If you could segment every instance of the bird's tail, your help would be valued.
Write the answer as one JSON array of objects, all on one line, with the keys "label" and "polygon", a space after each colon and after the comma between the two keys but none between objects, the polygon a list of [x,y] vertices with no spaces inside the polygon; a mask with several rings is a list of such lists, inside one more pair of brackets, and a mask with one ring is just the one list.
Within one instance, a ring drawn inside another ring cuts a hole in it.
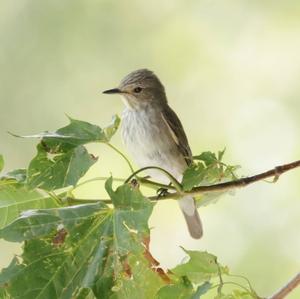
[{"label": "bird's tail", "polygon": [[192,238],[196,239],[200,239],[201,238],[203,234],[203,230],[201,220],[194,201],[193,197],[189,196],[186,196],[179,200],[179,204],[185,218],[188,228],[190,234]]}]

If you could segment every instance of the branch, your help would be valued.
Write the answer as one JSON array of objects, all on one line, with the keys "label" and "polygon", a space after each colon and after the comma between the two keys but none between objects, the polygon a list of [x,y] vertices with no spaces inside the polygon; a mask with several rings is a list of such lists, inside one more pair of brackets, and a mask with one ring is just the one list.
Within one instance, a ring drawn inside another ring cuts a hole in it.
[{"label": "branch", "polygon": [[[195,187],[189,191],[177,191],[173,193],[167,193],[160,196],[153,196],[147,197],[152,201],[171,199],[179,199],[187,195],[191,195],[193,196],[207,193],[227,191],[230,190],[245,187],[256,182],[263,180],[267,178],[274,177],[274,182],[276,182],[281,174],[296,168],[300,166],[300,160],[279,166],[265,172],[252,176],[239,179],[223,183],[215,184],[212,185]],[[90,203],[94,203],[98,201],[101,201],[109,204],[113,202],[109,199],[78,199],[69,197],[67,201],[71,204]],[[174,187],[161,184],[156,182],[150,181],[146,179],[140,178],[139,181],[142,185],[151,186],[163,187],[174,190]],[[144,168],[134,173],[130,176],[133,177],[139,172],[147,168]]]},{"label": "branch", "polygon": [[294,289],[298,286],[300,285],[300,271],[296,276],[291,279],[288,283],[277,292],[268,299],[280,299],[284,298]]},{"label": "branch", "polygon": [[[281,174],[296,168],[300,166],[300,160],[287,164],[281,165],[274,168],[265,172],[252,176],[239,179],[223,183],[216,184],[212,185],[195,187],[192,190],[188,191],[169,193],[160,197],[159,200],[164,199],[172,199],[170,198],[176,199],[180,198],[186,195],[196,195],[213,192],[218,192],[231,190],[233,189],[245,187],[253,183],[263,180],[267,178],[274,177],[274,182],[276,182]],[[150,200],[153,200],[158,197],[150,197]]]}]

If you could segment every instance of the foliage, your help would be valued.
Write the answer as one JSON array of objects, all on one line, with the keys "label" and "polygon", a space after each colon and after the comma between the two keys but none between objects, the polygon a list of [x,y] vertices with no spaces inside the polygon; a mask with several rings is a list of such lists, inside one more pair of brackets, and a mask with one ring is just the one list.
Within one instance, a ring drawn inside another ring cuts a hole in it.
[{"label": "foliage", "polygon": [[217,155],[215,153],[208,151],[201,154],[193,157],[194,161],[193,165],[186,169],[184,173],[182,184],[185,191],[190,191],[193,187],[198,186],[209,185],[215,183],[222,182],[238,178],[235,173],[238,166],[227,165],[221,161],[225,152],[225,148],[223,151],[219,151]]},{"label": "foliage", "polygon": [[[23,253],[19,256],[15,256],[8,267],[2,270],[0,277],[0,298],[18,298],[22,299],[41,298],[65,298],[90,299],[94,298],[127,299],[153,298],[160,299],[176,298],[189,299],[197,299],[208,293],[216,292],[216,298],[240,299],[258,298],[251,286],[241,286],[227,292],[224,282],[225,276],[230,278],[228,268],[220,265],[215,256],[204,251],[192,251],[184,249],[188,260],[169,270],[163,270],[149,251],[150,231],[148,225],[148,220],[155,204],[143,195],[139,184],[125,183],[113,189],[113,177],[106,179],[105,188],[109,197],[108,201],[89,201],[77,203],[72,191],[78,186],[78,182],[98,159],[87,151],[85,144],[92,142],[101,142],[109,145],[110,140],[118,128],[120,118],[114,117],[112,123],[104,129],[86,122],[70,119],[70,124],[52,133],[46,132],[35,135],[17,137],[41,139],[37,146],[37,153],[30,163],[27,169],[17,169],[4,174],[0,180],[0,238],[13,242],[22,242]],[[195,163],[185,171],[182,183],[183,190],[189,190],[196,186],[218,182],[235,178],[234,167],[225,165],[222,161],[224,150],[215,155],[209,151],[195,157]],[[3,158],[0,154],[0,170],[4,167]],[[160,186],[152,182],[158,191]]]}]

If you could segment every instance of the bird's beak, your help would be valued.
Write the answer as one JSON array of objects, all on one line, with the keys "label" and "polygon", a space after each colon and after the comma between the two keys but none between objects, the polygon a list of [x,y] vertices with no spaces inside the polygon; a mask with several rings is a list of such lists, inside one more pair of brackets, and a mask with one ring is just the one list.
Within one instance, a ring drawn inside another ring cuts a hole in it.
[{"label": "bird's beak", "polygon": [[101,93],[105,94],[118,94],[122,92],[119,88],[114,88],[112,89],[106,90]]}]

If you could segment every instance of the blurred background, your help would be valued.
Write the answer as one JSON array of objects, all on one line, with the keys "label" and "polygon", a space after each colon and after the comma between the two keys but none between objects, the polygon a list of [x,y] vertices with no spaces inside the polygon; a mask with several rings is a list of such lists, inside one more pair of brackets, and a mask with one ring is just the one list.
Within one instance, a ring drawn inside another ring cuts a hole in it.
[{"label": "blurred background", "polygon": [[[104,96],[101,91],[116,86],[124,75],[135,69],[147,67],[157,73],[166,87],[170,104],[182,120],[194,154],[207,150],[216,151],[226,147],[225,162],[241,165],[240,175],[250,175],[300,158],[300,5],[298,1],[240,1],[236,0],[220,1],[195,0],[183,1],[122,1],[100,0],[71,1],[53,0],[36,1],[30,0],[1,0],[0,5],[0,151],[6,159],[5,171],[26,166],[35,153],[35,141],[16,139],[5,133],[11,131],[21,135],[56,129],[68,123],[65,113],[73,117],[103,126],[109,123],[112,115],[122,111],[123,105],[118,96]],[[180,246],[190,249],[206,250],[218,256],[220,262],[229,266],[232,273],[244,275],[249,278],[259,295],[266,297],[285,284],[300,269],[300,171],[296,170],[282,176],[276,185],[262,182],[235,192],[235,196],[223,196],[217,204],[200,209],[205,231],[203,239],[196,241],[190,238],[176,202],[168,201],[157,204],[151,218],[153,255],[166,267],[171,267],[180,262],[184,256]],[[129,176],[128,167],[121,158],[103,145],[89,145],[90,151],[99,157],[99,161],[88,173],[85,178],[102,175]],[[20,244],[0,242],[0,268],[6,266],[14,253],[20,252]],[[89,198],[103,196],[102,187],[98,181],[78,190],[79,196]],[[118,132],[112,143],[125,151]],[[287,298],[300,298],[299,290]]]}]

